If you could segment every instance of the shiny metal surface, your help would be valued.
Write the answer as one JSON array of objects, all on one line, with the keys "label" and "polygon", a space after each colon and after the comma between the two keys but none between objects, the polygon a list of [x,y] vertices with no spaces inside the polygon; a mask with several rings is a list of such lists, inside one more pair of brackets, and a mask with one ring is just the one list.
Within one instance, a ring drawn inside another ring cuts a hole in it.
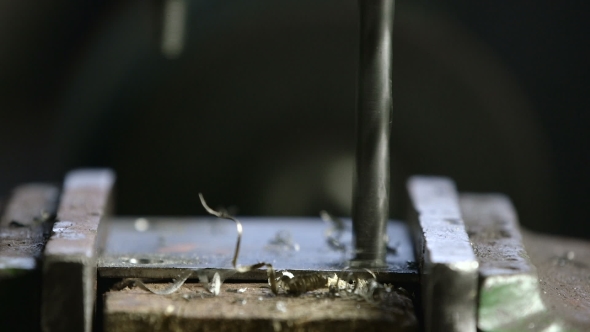
[{"label": "shiny metal surface", "polygon": [[357,117],[357,142],[352,214],[355,240],[356,255],[352,264],[360,266],[377,266],[384,265],[385,249],[384,241],[385,225],[389,216],[390,171],[389,145],[391,122],[392,98],[392,35],[395,0],[360,0],[360,48]]},{"label": "shiny metal surface", "polygon": [[[176,276],[183,269],[194,269],[192,279],[207,271],[219,271],[224,279],[267,281],[267,271],[263,269],[236,275],[231,263],[236,242],[236,229],[232,222],[209,217],[187,218],[156,217],[150,218],[124,218],[118,217],[108,221],[105,246],[103,252],[98,261],[98,270],[101,277],[171,278]],[[325,236],[326,224],[319,218],[271,218],[249,217],[239,219],[244,227],[238,264],[245,265],[261,262],[271,263],[276,270],[287,269],[295,274],[306,272],[340,272],[347,266],[352,246],[351,221],[344,219],[345,229],[340,240],[349,249],[347,255],[330,247]],[[418,282],[418,275],[409,230],[406,224],[396,221],[389,221],[387,231],[390,239],[389,245],[396,248],[396,253],[389,253],[386,257],[387,266],[383,268],[373,269],[379,280],[390,282]]]},{"label": "shiny metal surface", "polygon": [[413,208],[411,221],[415,229],[416,249],[417,254],[422,255],[421,266],[421,280],[425,326],[426,331],[476,331],[476,303],[477,291],[478,263],[472,249],[460,212],[458,198],[454,183],[450,179],[439,177],[415,176],[409,179],[407,185]]}]

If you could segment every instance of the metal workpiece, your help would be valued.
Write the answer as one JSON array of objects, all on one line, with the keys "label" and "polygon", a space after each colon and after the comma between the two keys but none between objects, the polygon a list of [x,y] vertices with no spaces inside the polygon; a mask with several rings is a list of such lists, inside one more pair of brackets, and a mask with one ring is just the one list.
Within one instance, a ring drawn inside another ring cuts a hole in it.
[{"label": "metal workpiece", "polygon": [[359,0],[360,18],[360,45],[357,116],[356,124],[357,130],[356,165],[354,177],[353,208],[352,214],[354,228],[356,255],[351,265],[372,267],[384,265],[385,249],[384,240],[385,229],[389,214],[390,170],[389,144],[391,123],[392,101],[392,35],[395,0]]},{"label": "metal workpiece", "polygon": [[424,318],[426,331],[476,331],[476,303],[478,272],[478,264],[469,240],[460,212],[458,196],[454,184],[450,179],[439,177],[416,176],[408,179],[407,186],[413,207],[410,219],[415,232],[416,250],[417,256],[423,257],[420,263]]},{"label": "metal workpiece", "polygon": [[[187,269],[193,269],[192,279],[208,272],[219,272],[223,279],[257,281],[266,282],[268,278],[265,268],[245,273],[236,273],[231,263],[236,242],[236,226],[230,221],[210,217],[184,218],[146,217],[142,218],[116,218],[109,220],[104,250],[98,261],[98,272],[101,277],[132,278],[174,278]],[[327,224],[319,218],[250,218],[239,218],[243,227],[243,234],[237,264],[242,266],[262,262],[271,263],[277,271],[287,269],[295,275],[303,273],[339,273],[343,276],[353,270],[345,270],[352,255],[352,243],[351,220],[344,219],[344,231],[339,240],[339,248],[331,247],[326,237]],[[417,283],[418,276],[409,229],[406,224],[398,221],[389,221],[387,231],[390,246],[396,250],[386,255],[387,267],[372,269],[380,282]]]},{"label": "metal workpiece", "polygon": [[[541,298],[537,272],[525,249],[519,227],[517,215],[509,199],[505,196],[498,194],[461,194],[460,199],[460,205],[466,228],[479,264],[479,293],[478,328],[482,331],[488,331],[509,330],[519,326],[528,326],[532,318],[543,313],[546,309]],[[537,329],[541,328],[540,324],[536,324]]]},{"label": "metal workpiece", "polygon": [[3,214],[0,218],[0,330],[7,331],[15,327],[22,331],[35,331],[39,329],[41,288],[41,276],[39,260],[46,241],[46,236],[51,227],[57,206],[59,191],[58,187],[48,184],[26,184],[18,187],[12,192]]},{"label": "metal workpiece", "polygon": [[100,221],[110,213],[112,191],[116,177],[112,171],[103,169],[86,169],[69,172],[64,182],[62,195],[57,213],[57,219],[53,227],[51,236],[46,246],[44,254],[42,303],[41,310],[43,331],[91,331],[93,318],[96,284],[96,259],[97,235]]}]

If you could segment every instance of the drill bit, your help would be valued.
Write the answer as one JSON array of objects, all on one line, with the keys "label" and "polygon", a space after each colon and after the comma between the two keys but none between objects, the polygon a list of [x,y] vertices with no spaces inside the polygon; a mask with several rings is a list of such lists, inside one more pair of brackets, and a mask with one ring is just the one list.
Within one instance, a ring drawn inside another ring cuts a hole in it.
[{"label": "drill bit", "polygon": [[359,0],[360,18],[360,48],[357,117],[357,142],[352,215],[356,254],[350,266],[384,266],[386,249],[385,244],[385,232],[389,211],[390,171],[389,143],[391,123],[392,95],[391,79],[392,73],[392,34],[394,11],[394,0]]}]

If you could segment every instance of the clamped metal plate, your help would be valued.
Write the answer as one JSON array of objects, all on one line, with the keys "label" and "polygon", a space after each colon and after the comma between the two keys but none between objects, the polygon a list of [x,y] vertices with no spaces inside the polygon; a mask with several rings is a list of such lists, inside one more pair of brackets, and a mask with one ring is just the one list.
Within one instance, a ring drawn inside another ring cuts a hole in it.
[{"label": "clamped metal plate", "polygon": [[[105,246],[98,262],[98,269],[100,277],[172,278],[177,276],[182,269],[194,269],[194,278],[205,269],[213,269],[225,271],[224,277],[239,280],[250,280],[267,281],[266,270],[258,270],[241,274],[232,274],[231,260],[236,243],[236,226],[230,221],[208,217],[199,218],[115,218],[108,221]],[[319,218],[257,218],[239,218],[243,225],[243,235],[238,264],[248,265],[260,262],[270,262],[277,270],[287,269],[295,274],[303,272],[340,272],[347,266],[352,254],[352,228],[350,220],[344,220],[345,230],[340,241],[348,249],[347,253],[336,251],[328,245],[325,233],[328,225]],[[377,275],[379,280],[385,282],[417,282],[418,276],[409,229],[403,222],[389,221],[387,229],[389,240],[389,246],[396,250],[387,254],[387,267],[373,270]]]}]

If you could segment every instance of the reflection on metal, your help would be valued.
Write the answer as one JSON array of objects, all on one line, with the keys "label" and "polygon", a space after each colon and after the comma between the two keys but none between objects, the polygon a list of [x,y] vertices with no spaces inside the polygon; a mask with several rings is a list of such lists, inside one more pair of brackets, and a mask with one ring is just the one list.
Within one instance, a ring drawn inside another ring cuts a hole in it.
[{"label": "reflection on metal", "polygon": [[469,241],[461,215],[456,190],[453,182],[449,179],[437,177],[412,177],[407,184],[410,196],[414,209],[411,220],[416,231],[416,252],[421,256],[422,288],[425,327],[427,331],[476,331],[476,301],[478,264]]},{"label": "reflection on metal", "polygon": [[287,230],[281,230],[276,233],[274,238],[270,239],[268,243],[265,247],[265,249],[278,252],[287,251],[299,251],[300,247],[298,243],[294,242],[292,238],[292,234]]},{"label": "reflection on metal", "polygon": [[[194,269],[192,278],[198,278],[200,269],[217,269],[223,279],[267,281],[267,270],[257,270],[244,273],[235,273],[231,263],[236,243],[236,227],[230,223],[222,222],[214,218],[202,217],[200,218],[150,218],[150,228],[142,233],[135,229],[135,218],[117,218],[109,221],[109,226],[106,230],[106,241],[98,265],[99,275],[103,277],[146,278],[172,278],[177,276],[182,269]],[[296,275],[307,272],[339,272],[347,266],[349,257],[343,257],[342,253],[334,250],[326,243],[325,236],[326,224],[319,218],[239,218],[244,227],[239,260],[244,264],[251,264],[264,261],[270,263],[278,270],[287,269]],[[397,221],[389,221],[387,231],[391,242],[399,244],[397,253],[386,255],[387,267],[373,270],[381,282],[416,282],[418,278],[409,230],[405,224]],[[299,250],[266,250],[269,241],[275,238],[278,231],[289,229],[293,241],[299,245]],[[351,220],[343,219],[345,230],[340,239],[345,246],[352,246]]]},{"label": "reflection on metal", "polygon": [[186,26],[187,12],[187,6],[188,8],[187,0],[165,0],[163,14],[162,40],[161,49],[164,56],[170,59],[177,58],[181,54],[184,47],[184,42]]},{"label": "reflection on metal", "polygon": [[[519,228],[516,213],[509,199],[503,195],[495,194],[462,194],[460,200],[460,204],[468,234],[480,265],[479,272],[479,294],[478,327],[481,331],[517,330],[528,326],[532,317],[545,311],[545,307],[541,299],[536,269],[532,264],[525,250]],[[536,328],[540,330],[538,322]]]}]

